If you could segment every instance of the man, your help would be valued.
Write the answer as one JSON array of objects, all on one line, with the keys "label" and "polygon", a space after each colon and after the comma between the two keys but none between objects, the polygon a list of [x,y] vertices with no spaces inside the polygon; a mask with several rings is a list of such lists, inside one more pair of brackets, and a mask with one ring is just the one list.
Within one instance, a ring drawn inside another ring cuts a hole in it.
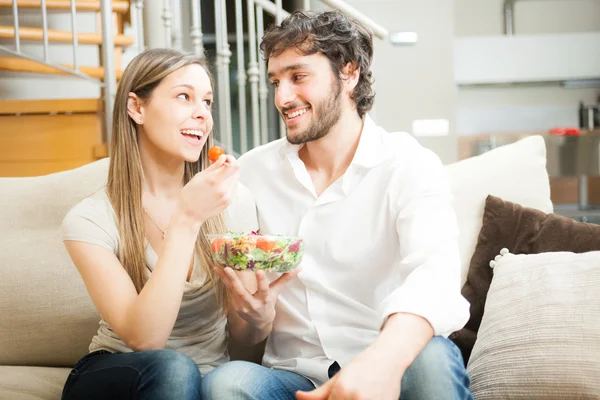
[{"label": "man", "polygon": [[285,122],[288,137],[253,150],[241,157],[241,181],[252,191],[256,199],[261,233],[297,235],[305,240],[305,254],[300,272],[285,274],[277,279],[258,272],[254,283],[243,277],[246,287],[230,269],[221,274],[231,294],[230,330],[233,337],[252,345],[269,336],[262,365],[240,362],[229,363],[203,379],[212,399],[364,399],[387,400],[470,399],[469,380],[459,351],[447,337],[467,322],[469,305],[460,294],[460,266],[457,242],[457,226],[443,167],[438,157],[418,144],[409,134],[384,132],[368,115],[374,99],[370,67],[373,54],[372,36],[365,28],[338,12],[308,14],[296,12],[266,33],[261,45],[275,94],[275,104]]}]

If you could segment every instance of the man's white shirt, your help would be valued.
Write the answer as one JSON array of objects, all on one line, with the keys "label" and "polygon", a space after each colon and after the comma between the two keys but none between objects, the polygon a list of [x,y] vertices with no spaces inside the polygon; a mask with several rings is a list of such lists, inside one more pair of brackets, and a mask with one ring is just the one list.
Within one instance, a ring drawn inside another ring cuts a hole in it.
[{"label": "man's white shirt", "polygon": [[328,368],[335,360],[343,367],[374,341],[387,317],[398,312],[412,313],[426,318],[434,329],[435,335],[446,336],[463,327],[469,316],[469,304],[460,294],[460,266],[457,225],[448,182],[439,158],[406,133],[389,133],[378,127],[367,114],[356,153],[346,173],[318,196],[308,172],[298,155],[299,146],[289,144],[285,138],[252,150],[241,157],[241,181],[254,194],[261,233],[297,235],[305,241],[305,251],[300,274],[286,285],[279,297],[273,329],[267,343],[263,363],[267,367],[290,370],[305,376],[319,386],[328,380]]}]

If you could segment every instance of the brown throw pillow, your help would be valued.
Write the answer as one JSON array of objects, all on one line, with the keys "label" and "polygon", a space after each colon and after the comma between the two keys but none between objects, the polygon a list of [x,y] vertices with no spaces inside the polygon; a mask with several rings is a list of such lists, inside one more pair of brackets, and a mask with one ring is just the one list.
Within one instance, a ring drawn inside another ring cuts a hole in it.
[{"label": "brown throw pillow", "polygon": [[488,263],[497,256],[502,248],[506,248],[513,254],[534,254],[548,252],[566,251],[578,253],[600,250],[600,225],[579,222],[572,219],[554,214],[547,214],[538,210],[521,206],[490,195],[486,199],[482,226],[474,253],[471,259],[466,282],[462,289],[462,294],[470,303],[470,318],[464,328],[454,333],[450,337],[461,350],[466,365],[476,339],[478,330],[482,320],[486,298],[493,275]]}]

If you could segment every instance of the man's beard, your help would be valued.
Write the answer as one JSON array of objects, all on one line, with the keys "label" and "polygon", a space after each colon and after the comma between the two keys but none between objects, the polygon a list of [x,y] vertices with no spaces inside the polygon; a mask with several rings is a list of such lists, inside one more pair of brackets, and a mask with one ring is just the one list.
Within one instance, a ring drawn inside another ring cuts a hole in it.
[{"label": "man's beard", "polygon": [[313,104],[311,108],[312,114],[312,118],[308,127],[294,135],[290,135],[289,128],[286,128],[286,136],[289,143],[296,145],[305,143],[317,140],[327,135],[330,130],[339,120],[341,116],[341,106],[340,97],[342,90],[342,86],[339,80],[336,79],[331,92],[326,98],[318,103]]}]

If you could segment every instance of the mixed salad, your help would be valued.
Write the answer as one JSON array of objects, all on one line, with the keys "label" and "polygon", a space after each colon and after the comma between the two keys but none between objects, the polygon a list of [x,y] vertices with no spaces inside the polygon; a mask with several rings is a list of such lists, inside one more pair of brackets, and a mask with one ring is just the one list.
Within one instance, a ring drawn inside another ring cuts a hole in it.
[{"label": "mixed salad", "polygon": [[260,235],[253,232],[249,234],[231,233],[220,235],[209,235],[208,238],[211,243],[211,248],[214,261],[222,267],[230,267],[236,270],[257,270],[261,269],[268,272],[288,272],[298,266],[302,259],[304,251],[304,244],[301,238],[296,237],[277,235]]}]

